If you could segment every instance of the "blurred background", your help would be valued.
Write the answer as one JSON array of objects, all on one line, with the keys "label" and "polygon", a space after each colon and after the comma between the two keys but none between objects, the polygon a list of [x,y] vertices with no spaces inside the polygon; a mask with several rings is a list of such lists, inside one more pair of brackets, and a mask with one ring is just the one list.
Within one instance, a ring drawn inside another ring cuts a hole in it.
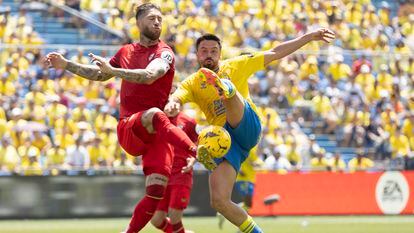
[{"label": "blurred background", "polygon": [[[400,214],[409,215],[414,213],[414,174],[414,127],[414,2],[410,0],[311,0],[160,0],[151,2],[160,5],[164,15],[162,39],[172,47],[176,56],[176,83],[198,69],[194,43],[197,37],[205,33],[216,33],[223,41],[223,59],[246,53],[270,49],[280,43],[321,27],[327,27],[335,31],[337,38],[332,44],[312,42],[294,54],[272,64],[249,79],[251,95],[258,107],[263,121],[263,136],[254,154],[258,157],[253,166],[258,172],[251,214],[262,216],[287,215],[369,215]],[[134,8],[146,1],[128,0],[58,0],[50,1],[0,0],[0,218],[39,218],[106,217],[130,216],[136,201],[143,195],[144,183],[140,158],[129,156],[118,146],[116,134],[118,113],[120,79],[112,79],[103,83],[89,81],[60,70],[49,69],[41,60],[49,51],[58,51],[75,62],[90,63],[87,54],[91,52],[109,58],[124,44],[139,40],[139,32],[135,25]],[[201,165],[196,165],[195,185],[190,206],[186,211],[186,215],[209,216],[216,214],[209,206],[207,173]],[[205,124],[204,116],[198,111],[197,106],[188,105],[184,110],[201,124]],[[281,198],[278,202],[262,202],[275,193]],[[236,193],[235,200],[242,200]]]}]

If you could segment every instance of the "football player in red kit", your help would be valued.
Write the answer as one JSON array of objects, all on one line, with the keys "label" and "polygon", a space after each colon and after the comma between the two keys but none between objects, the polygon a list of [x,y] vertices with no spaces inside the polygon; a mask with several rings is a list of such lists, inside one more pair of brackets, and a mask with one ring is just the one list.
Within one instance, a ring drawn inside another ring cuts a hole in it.
[{"label": "football player in red kit", "polygon": [[[187,152],[181,148],[177,147],[173,147],[174,157],[173,165],[170,179],[169,180],[165,195],[158,205],[157,210],[150,222],[157,228],[167,233],[189,233],[192,231],[185,230],[182,221],[183,210],[186,208],[189,202],[193,181],[192,169],[183,171],[182,168],[187,165]],[[176,126],[182,129],[190,138],[194,142],[196,142],[198,138],[198,134],[196,132],[196,124],[195,120],[181,112],[174,118],[170,119]]]},{"label": "football player in red kit", "polygon": [[[167,102],[175,72],[173,52],[169,46],[159,39],[162,25],[162,15],[159,7],[149,2],[136,7],[136,17],[137,25],[140,31],[140,41],[136,43],[125,45],[108,61],[103,58],[93,54],[89,54],[95,65],[85,65],[73,62],[64,58],[61,54],[53,52],[46,55],[46,62],[56,69],[65,69],[87,79],[97,81],[105,81],[115,76],[122,79],[120,94],[120,117],[117,129],[119,144],[130,154],[136,156],[142,155],[144,173],[146,177],[146,194],[136,206],[126,233],[132,233],[139,232],[150,220],[165,192],[171,172],[173,157],[171,144],[181,148],[189,155],[195,155],[197,148],[188,136],[182,130],[171,123],[169,119],[162,110]],[[189,164],[194,163],[195,159],[191,157]]]}]

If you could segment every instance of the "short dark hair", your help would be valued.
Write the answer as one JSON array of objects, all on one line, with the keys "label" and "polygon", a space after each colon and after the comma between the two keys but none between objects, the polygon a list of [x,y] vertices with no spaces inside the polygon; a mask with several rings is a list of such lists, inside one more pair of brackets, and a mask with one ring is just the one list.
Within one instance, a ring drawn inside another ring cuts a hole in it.
[{"label": "short dark hair", "polygon": [[216,41],[219,45],[220,50],[222,47],[220,38],[213,34],[205,34],[203,35],[197,39],[196,44],[196,50],[198,50],[198,48],[201,42],[207,40],[211,40]]},{"label": "short dark hair", "polygon": [[161,12],[161,11],[160,7],[152,3],[146,3],[139,5],[136,9],[136,13],[135,18],[137,19],[143,15],[148,11],[152,9],[155,9]]}]

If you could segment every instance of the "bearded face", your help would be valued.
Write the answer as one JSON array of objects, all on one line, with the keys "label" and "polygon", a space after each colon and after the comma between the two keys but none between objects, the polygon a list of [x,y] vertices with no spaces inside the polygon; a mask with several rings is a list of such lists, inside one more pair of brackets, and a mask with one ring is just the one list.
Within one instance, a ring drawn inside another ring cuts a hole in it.
[{"label": "bearded face", "polygon": [[151,40],[158,40],[160,37],[162,25],[162,17],[161,12],[156,9],[150,9],[146,14],[141,17],[139,17],[137,21],[137,25],[140,29],[141,35]]},{"label": "bearded face", "polygon": [[200,43],[200,44],[197,51],[197,59],[200,66],[203,67],[207,68],[214,71],[218,69],[219,65],[220,54],[221,52],[219,44],[216,41],[212,40],[205,40]]},{"label": "bearded face", "polygon": [[161,28],[152,28],[152,26],[144,26],[144,27],[141,32],[144,36],[152,40],[158,40],[160,37],[161,32]]}]

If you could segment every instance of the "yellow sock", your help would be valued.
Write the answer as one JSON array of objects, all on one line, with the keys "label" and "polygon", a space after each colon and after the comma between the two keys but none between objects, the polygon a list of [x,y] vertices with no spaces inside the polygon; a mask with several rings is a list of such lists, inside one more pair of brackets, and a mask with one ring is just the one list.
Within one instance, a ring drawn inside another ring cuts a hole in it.
[{"label": "yellow sock", "polygon": [[242,224],[241,224],[239,228],[242,233],[249,233],[253,232],[253,231],[256,226],[256,224],[253,219],[249,216],[248,217]]}]

